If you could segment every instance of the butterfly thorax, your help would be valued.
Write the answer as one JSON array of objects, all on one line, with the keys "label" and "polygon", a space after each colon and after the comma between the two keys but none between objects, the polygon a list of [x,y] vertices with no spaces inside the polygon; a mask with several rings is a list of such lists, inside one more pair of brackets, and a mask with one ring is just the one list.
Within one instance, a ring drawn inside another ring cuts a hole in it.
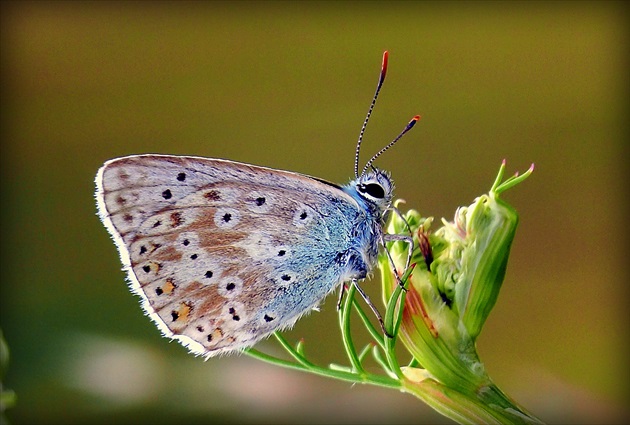
[{"label": "butterfly thorax", "polygon": [[383,215],[390,205],[394,186],[389,174],[378,169],[374,170],[359,177],[343,187],[343,190],[359,203],[359,215],[355,223],[353,239],[355,243],[353,247],[353,252],[349,254],[346,277],[350,279],[360,279],[365,278],[375,265],[377,258],[379,246],[383,231]]}]

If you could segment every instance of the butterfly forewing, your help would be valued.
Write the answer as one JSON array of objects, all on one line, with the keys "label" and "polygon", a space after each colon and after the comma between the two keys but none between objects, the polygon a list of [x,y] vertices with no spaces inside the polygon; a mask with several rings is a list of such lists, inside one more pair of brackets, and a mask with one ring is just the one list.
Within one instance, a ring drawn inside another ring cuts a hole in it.
[{"label": "butterfly forewing", "polygon": [[208,356],[252,345],[276,329],[292,325],[298,317],[311,309],[344,279],[344,255],[348,250],[359,209],[357,202],[336,186],[297,174],[227,161],[201,158],[152,155],[139,155],[108,161],[97,174],[97,196],[101,218],[116,241],[123,263],[128,271],[132,289],[144,299],[143,307],[167,336],[177,338],[193,352]]}]

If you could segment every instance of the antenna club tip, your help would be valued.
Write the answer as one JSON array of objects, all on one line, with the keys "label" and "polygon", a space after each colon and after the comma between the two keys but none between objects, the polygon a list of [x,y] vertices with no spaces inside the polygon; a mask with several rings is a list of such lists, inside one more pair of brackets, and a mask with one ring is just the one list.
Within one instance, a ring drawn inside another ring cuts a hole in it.
[{"label": "antenna club tip", "polygon": [[403,131],[405,132],[412,128],[418,121],[420,118],[420,116],[418,114],[411,119],[407,125],[406,129]]},{"label": "antenna club tip", "polygon": [[383,80],[386,74],[388,65],[388,58],[389,54],[388,51],[384,51],[383,56],[382,62],[381,77],[381,81]]}]

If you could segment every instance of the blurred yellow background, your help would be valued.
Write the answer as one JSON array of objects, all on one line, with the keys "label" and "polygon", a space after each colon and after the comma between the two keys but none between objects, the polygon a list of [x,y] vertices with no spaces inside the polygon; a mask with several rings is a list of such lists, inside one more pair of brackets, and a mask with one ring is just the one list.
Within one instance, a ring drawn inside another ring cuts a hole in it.
[{"label": "blurred yellow background", "polygon": [[[393,173],[399,196],[424,215],[452,218],[455,209],[488,190],[504,157],[510,173],[525,170],[534,162],[535,174],[504,197],[522,216],[501,296],[478,342],[480,355],[493,379],[504,391],[547,423],[625,423],[628,416],[628,304],[627,227],[622,220],[627,206],[628,96],[628,8],[620,3],[377,3],[96,3],[2,2],[1,27],[2,105],[2,209],[1,326],[13,356],[3,385],[18,392],[18,404],[6,413],[12,423],[450,423],[414,398],[397,392],[349,384],[279,369],[240,355],[202,361],[162,337],[127,290],[115,248],[95,214],[93,178],[106,159],[134,153],[186,154],[230,159],[300,172],[343,184],[352,176],[355,142],[377,80],[383,50],[391,52],[388,76],[365,137],[363,161],[390,141],[416,113],[424,117],[405,139],[376,162]],[[287,335],[292,342],[304,336],[308,353],[319,362],[342,362],[333,296],[321,308],[302,320]],[[378,279],[362,285],[378,298]],[[273,340],[256,348],[278,353]]]}]

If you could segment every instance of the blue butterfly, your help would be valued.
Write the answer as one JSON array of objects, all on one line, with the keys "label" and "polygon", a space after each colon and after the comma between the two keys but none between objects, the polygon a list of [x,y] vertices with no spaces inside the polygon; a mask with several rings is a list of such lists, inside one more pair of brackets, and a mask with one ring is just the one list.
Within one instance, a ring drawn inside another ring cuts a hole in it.
[{"label": "blue butterfly", "polygon": [[[360,133],[355,160],[355,178],[344,187],[305,175],[226,160],[187,156],[135,155],[109,160],[100,169],[96,177],[96,196],[99,216],[116,244],[133,292],[142,298],[142,307],[165,335],[179,341],[194,353],[208,357],[250,347],[273,332],[290,327],[303,315],[316,307],[331,292],[345,282],[358,283],[375,268],[378,253],[388,239],[401,240],[409,237],[383,234],[384,217],[391,207],[394,185],[389,174],[372,166],[374,160],[398,141],[420,118],[414,117],[400,135],[370,159],[359,174],[358,159],[362,137],[386,74],[388,56],[385,52],[377,89]],[[357,284],[360,294],[370,301]]]}]

